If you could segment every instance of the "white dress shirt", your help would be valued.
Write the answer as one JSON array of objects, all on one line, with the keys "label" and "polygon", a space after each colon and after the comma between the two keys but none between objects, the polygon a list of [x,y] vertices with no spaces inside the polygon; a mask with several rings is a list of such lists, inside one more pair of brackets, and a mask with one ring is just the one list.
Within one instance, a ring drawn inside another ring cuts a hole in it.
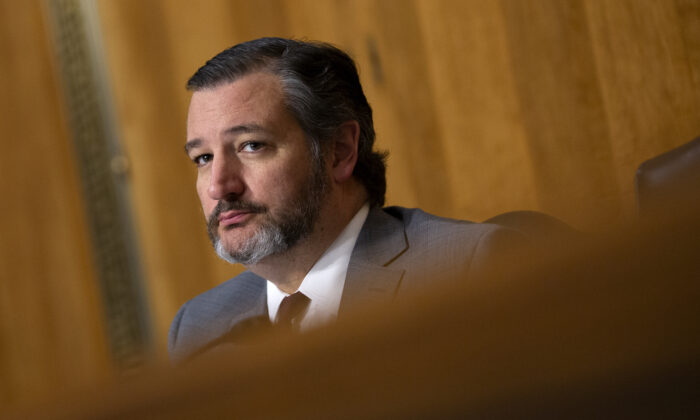
[{"label": "white dress shirt", "polygon": [[[360,232],[369,212],[369,205],[365,204],[355,215],[340,234],[308,272],[298,290],[311,299],[307,312],[299,325],[302,331],[329,323],[336,319],[341,299],[350,258]],[[274,322],[281,300],[288,295],[280,290],[274,283],[267,281],[267,301],[270,320]]]}]

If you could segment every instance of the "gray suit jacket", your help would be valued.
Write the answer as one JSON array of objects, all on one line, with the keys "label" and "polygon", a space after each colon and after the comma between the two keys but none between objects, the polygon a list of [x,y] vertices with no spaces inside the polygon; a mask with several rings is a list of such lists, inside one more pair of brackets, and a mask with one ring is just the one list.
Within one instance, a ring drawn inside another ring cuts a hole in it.
[{"label": "gray suit jacket", "polygon": [[[416,209],[390,207],[371,210],[354,247],[349,264],[338,316],[342,317],[349,307],[375,302],[390,302],[400,294],[425,287],[439,279],[461,279],[472,282],[487,268],[502,249],[522,244],[523,238],[515,232],[495,225],[475,223],[437,217]],[[168,349],[172,360],[183,360],[216,342],[246,320],[264,319],[267,315],[266,280],[247,271],[232,279],[194,298],[183,305],[173,320],[168,336]]]}]

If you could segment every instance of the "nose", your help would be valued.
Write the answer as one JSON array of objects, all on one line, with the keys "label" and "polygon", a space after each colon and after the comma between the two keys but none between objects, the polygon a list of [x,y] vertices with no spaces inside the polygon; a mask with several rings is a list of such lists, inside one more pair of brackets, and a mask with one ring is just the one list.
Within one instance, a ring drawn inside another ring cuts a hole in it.
[{"label": "nose", "polygon": [[210,181],[207,192],[211,199],[220,200],[234,196],[238,196],[242,195],[245,189],[245,185],[241,176],[241,171],[240,164],[231,158],[223,157],[215,157],[212,162]]}]

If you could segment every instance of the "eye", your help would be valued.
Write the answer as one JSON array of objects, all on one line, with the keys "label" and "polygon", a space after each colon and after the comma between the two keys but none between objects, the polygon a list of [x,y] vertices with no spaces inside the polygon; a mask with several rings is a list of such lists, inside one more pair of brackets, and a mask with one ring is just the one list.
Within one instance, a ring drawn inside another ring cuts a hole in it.
[{"label": "eye", "polygon": [[240,151],[245,152],[256,152],[262,149],[265,145],[264,143],[255,141],[248,141],[243,143],[240,147]]},{"label": "eye", "polygon": [[202,154],[194,157],[192,160],[198,167],[202,167],[203,166],[211,160],[213,156],[210,154]]}]

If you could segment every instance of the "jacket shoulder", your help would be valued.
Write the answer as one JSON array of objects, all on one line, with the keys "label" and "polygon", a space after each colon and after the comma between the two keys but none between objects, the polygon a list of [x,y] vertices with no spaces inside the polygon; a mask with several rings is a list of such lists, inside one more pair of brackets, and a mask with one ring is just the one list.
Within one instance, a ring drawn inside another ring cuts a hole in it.
[{"label": "jacket shoulder", "polygon": [[483,234],[503,229],[500,226],[482,223],[476,223],[471,221],[448,218],[434,215],[417,208],[406,208],[395,206],[383,209],[385,213],[400,220],[403,224],[408,237],[416,239],[425,239],[435,237],[442,239],[449,239],[454,235],[454,239],[471,241],[476,240]]},{"label": "jacket shoulder", "polygon": [[498,225],[446,218],[430,214],[418,209],[398,207],[387,207],[383,211],[403,222],[409,250],[396,262],[412,268],[412,272],[419,273],[423,279],[437,277],[454,278],[467,278],[471,281],[483,276],[487,269],[498,263],[501,258],[527,246],[527,240],[523,235],[513,230]]},{"label": "jacket shoulder", "polygon": [[201,347],[229,331],[232,326],[249,315],[259,315],[266,310],[265,292],[266,288],[266,281],[250,272],[245,272],[217,286],[204,292],[182,305],[171,324],[168,336],[168,351],[172,360],[181,360]]}]

